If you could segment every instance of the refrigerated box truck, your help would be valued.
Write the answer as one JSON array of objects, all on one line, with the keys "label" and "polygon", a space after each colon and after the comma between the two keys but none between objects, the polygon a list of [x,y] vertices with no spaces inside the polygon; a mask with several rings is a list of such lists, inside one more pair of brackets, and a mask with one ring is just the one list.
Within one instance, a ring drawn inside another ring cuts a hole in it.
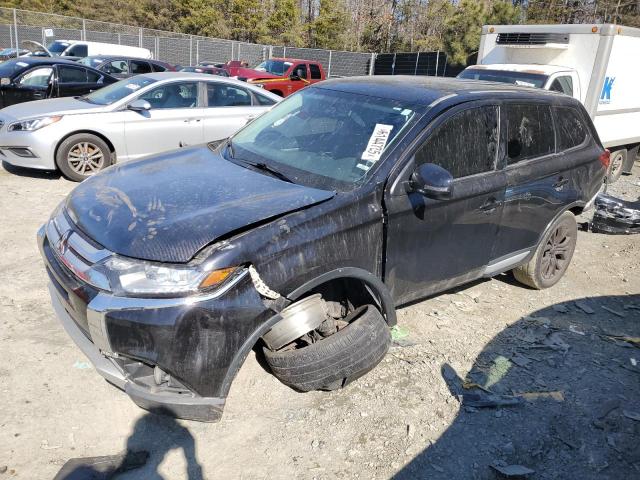
[{"label": "refrigerated box truck", "polygon": [[640,29],[610,24],[588,25],[535,25],[483,26],[477,65],[468,67],[457,77],[464,78],[505,82],[557,91],[573,96],[582,102],[594,122],[602,143],[612,152],[609,176],[609,182],[616,181],[623,172],[630,172],[637,155],[640,142],[640,48]]}]

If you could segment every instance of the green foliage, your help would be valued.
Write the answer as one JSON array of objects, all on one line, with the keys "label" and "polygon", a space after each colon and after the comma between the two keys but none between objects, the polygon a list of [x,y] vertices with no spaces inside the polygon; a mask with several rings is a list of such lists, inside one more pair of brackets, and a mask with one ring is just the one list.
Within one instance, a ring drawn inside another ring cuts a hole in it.
[{"label": "green foliage", "polygon": [[231,38],[235,40],[249,42],[257,42],[267,34],[264,19],[264,14],[261,0],[230,0],[229,15],[227,16],[230,26]]},{"label": "green foliage", "polygon": [[268,33],[264,39],[265,43],[289,46],[302,46],[304,42],[302,35],[302,27],[300,19],[300,13],[296,0],[274,0],[273,9],[267,19],[266,26]]},{"label": "green foliage", "polygon": [[317,48],[338,49],[343,48],[344,42],[344,34],[348,26],[346,8],[343,0],[320,0],[319,13],[312,26],[313,35],[311,40],[312,46]]}]

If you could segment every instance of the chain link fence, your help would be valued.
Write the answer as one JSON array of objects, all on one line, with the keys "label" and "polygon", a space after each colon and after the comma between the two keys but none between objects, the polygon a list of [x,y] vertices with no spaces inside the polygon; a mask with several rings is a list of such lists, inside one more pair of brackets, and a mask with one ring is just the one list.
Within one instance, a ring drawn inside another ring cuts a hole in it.
[{"label": "chain link fence", "polygon": [[288,57],[317,61],[321,63],[328,77],[387,74],[442,75],[447,71],[438,65],[446,65],[446,56],[438,51],[436,65],[432,67],[432,58],[437,52],[418,54],[379,54],[254,44],[229,40],[198,36],[65,16],[0,7],[0,48],[21,48],[21,43],[26,40],[36,41],[46,46],[56,40],[81,40],[144,47],[151,51],[154,58],[174,64],[186,66],[205,61],[224,63],[230,60],[242,60],[253,66],[266,59],[276,57]]}]

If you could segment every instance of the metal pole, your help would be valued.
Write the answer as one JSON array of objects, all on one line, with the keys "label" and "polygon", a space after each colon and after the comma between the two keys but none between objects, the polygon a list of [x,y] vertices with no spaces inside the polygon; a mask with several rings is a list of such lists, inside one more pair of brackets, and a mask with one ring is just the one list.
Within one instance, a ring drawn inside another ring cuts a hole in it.
[{"label": "metal pole", "polygon": [[376,55],[375,53],[371,53],[371,56],[369,68],[369,74],[370,76],[374,75],[375,71],[375,63]]},{"label": "metal pole", "polygon": [[440,51],[439,50],[437,51],[436,62],[435,76],[438,76],[439,58]]},{"label": "metal pole", "polygon": [[417,74],[417,71],[419,58],[420,52],[417,52],[416,57],[415,65],[414,70],[414,76],[418,75]]},{"label": "metal pole", "polygon": [[446,74],[447,62],[448,58],[445,54],[445,59],[443,73],[443,78]]},{"label": "metal pole", "polygon": [[155,54],[154,58],[157,59],[159,59],[159,38],[157,35],[155,38]]},{"label": "metal pole", "polygon": [[87,37],[86,32],[86,21],[83,17],[82,22],[82,40],[85,41],[86,41]]},{"label": "metal pole", "polygon": [[45,30],[43,26],[42,28],[41,34],[42,38],[42,45],[46,45],[46,43]]},{"label": "metal pole", "polygon": [[143,47],[143,29],[141,26],[139,29],[139,47]]},{"label": "metal pole", "polygon": [[268,51],[268,58],[272,58],[273,56],[273,47],[274,46],[270,45]]},{"label": "metal pole", "polygon": [[189,65],[192,65],[193,57],[193,36],[190,36],[190,43],[189,50],[190,48],[189,55]]},{"label": "metal pole", "polygon": [[283,57],[286,58],[286,46],[284,46],[283,49]]},{"label": "metal pole", "polygon": [[16,56],[18,56],[19,50],[19,43],[17,23],[17,14],[16,9],[13,9],[14,25],[15,36],[15,40],[16,46],[15,44],[16,52]]},{"label": "metal pole", "polygon": [[332,55],[332,50],[329,50],[329,60],[328,65],[327,78],[330,78],[331,74]]},{"label": "metal pole", "polygon": [[196,65],[199,64],[199,46],[200,40],[196,40]]},{"label": "metal pole", "polygon": [[119,33],[117,34],[118,38],[118,44],[120,45],[122,44],[121,39],[121,33]]},{"label": "metal pole", "polygon": [[392,65],[392,75],[395,75],[395,71],[396,57],[397,53],[394,53]]}]

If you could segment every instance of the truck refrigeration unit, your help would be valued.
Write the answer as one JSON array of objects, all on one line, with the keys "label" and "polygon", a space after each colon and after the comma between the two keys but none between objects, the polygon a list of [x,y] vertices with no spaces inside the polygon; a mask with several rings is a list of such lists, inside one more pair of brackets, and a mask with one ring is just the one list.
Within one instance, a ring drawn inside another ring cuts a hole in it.
[{"label": "truck refrigeration unit", "polygon": [[594,122],[602,143],[612,152],[609,176],[609,183],[616,181],[623,172],[629,173],[636,158],[640,141],[640,64],[637,60],[640,53],[640,29],[610,24],[594,25],[530,25],[484,26],[478,54],[478,65],[468,67],[459,74],[460,78],[505,82],[563,92],[581,101]]}]

